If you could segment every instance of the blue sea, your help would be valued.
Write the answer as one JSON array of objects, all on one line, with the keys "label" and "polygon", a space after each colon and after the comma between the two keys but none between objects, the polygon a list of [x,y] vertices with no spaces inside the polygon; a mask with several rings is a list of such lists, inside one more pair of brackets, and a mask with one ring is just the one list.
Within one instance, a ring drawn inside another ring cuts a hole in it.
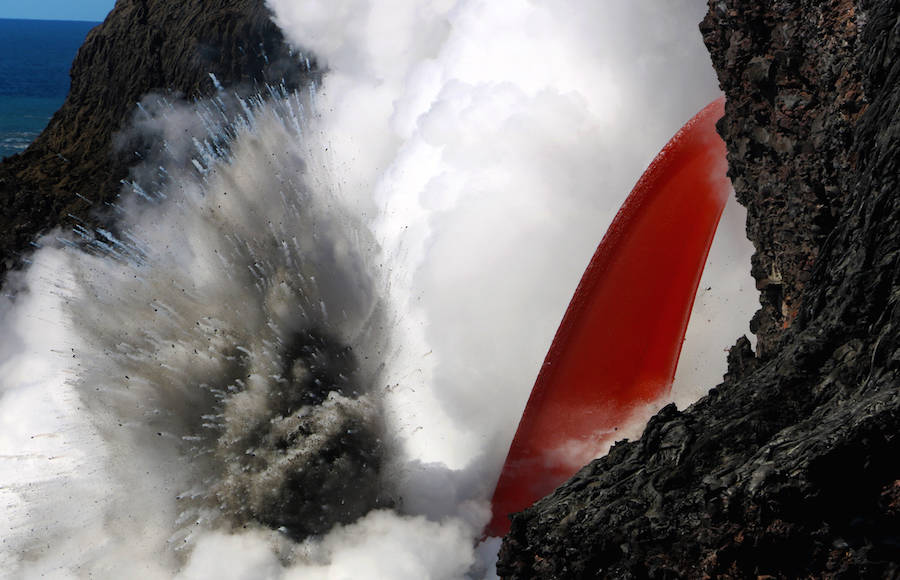
[{"label": "blue sea", "polygon": [[62,104],[69,90],[69,70],[77,51],[96,22],[52,21],[0,19],[0,157],[5,157],[23,151],[46,126],[52,115]]}]

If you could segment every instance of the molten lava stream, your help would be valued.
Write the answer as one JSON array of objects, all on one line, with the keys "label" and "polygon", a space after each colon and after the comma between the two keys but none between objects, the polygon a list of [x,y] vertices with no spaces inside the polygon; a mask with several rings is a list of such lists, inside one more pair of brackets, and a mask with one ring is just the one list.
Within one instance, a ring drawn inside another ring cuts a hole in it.
[{"label": "molten lava stream", "polygon": [[565,481],[593,457],[640,406],[666,395],[671,387],[686,328],[705,261],[731,187],[726,175],[726,149],[714,126],[724,112],[724,97],[705,107],[678,132],[652,162],[622,206],[599,245],[575,293],[544,362],[515,435],[492,500],[493,517],[486,534],[500,537],[510,530],[508,514],[521,511]]}]

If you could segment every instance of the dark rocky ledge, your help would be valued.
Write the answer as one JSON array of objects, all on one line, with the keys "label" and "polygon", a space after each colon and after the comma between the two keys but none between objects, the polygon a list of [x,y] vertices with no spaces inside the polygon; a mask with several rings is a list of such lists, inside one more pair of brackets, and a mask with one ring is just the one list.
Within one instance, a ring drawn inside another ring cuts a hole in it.
[{"label": "dark rocky ledge", "polygon": [[224,86],[253,90],[259,83],[284,79],[293,87],[302,81],[302,70],[291,56],[279,29],[273,24],[263,0],[119,0],[104,22],[92,30],[76,56],[71,71],[72,86],[65,102],[36,141],[24,153],[4,159],[0,167],[0,279],[18,261],[36,235],[57,226],[71,227],[74,216],[89,221],[105,203],[115,198],[130,167],[140,160],[132,142],[128,148],[113,146],[115,134],[127,125],[140,98],[154,91],[190,99],[206,95],[215,90],[209,73],[215,74]]},{"label": "dark rocky ledge", "polygon": [[734,0],[709,0],[710,10],[701,27],[729,105],[719,129],[728,144],[731,175],[740,201],[748,207],[748,233],[757,248],[752,264],[763,304],[753,321],[760,345],[755,356],[744,339],[731,352],[726,380],[684,413],[669,405],[652,419],[640,441],[618,443],[605,458],[594,461],[556,491],[513,519],[512,531],[504,540],[498,570],[507,578],[900,578],[900,211],[900,4],[894,0],[769,0],[751,3]]}]

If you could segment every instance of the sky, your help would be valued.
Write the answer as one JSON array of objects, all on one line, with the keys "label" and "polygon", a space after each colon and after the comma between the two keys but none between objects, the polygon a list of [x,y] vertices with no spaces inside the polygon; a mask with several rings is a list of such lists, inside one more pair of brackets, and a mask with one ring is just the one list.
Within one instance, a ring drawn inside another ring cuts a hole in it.
[{"label": "sky", "polygon": [[94,21],[98,22],[103,21],[115,4],[115,0],[79,0],[75,2],[68,0],[41,0],[33,2],[22,2],[18,0],[0,0],[0,18],[21,19],[66,20]]}]

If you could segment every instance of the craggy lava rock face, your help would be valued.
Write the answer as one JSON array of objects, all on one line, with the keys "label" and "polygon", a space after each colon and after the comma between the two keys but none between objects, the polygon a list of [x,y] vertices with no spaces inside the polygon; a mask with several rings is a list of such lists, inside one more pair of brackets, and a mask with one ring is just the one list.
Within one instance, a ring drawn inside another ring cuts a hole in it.
[{"label": "craggy lava rock face", "polygon": [[119,0],[105,22],[91,31],[76,57],[71,70],[72,86],[64,104],[29,150],[0,162],[0,244],[0,277],[15,264],[37,234],[58,226],[71,228],[76,218],[90,223],[119,193],[120,181],[127,176],[129,167],[140,161],[142,144],[133,142],[114,147],[114,135],[127,126],[140,99],[152,91],[189,98],[201,97],[215,90],[210,72],[226,87],[253,89],[261,83],[285,81],[292,88],[302,82],[303,68],[297,65],[262,0]]},{"label": "craggy lava rock face", "polygon": [[504,540],[498,570],[504,578],[894,578],[900,576],[900,512],[897,507],[900,482],[900,227],[900,4],[892,0],[770,0],[754,3],[710,0],[710,11],[701,26],[729,104],[719,128],[728,145],[730,169],[739,200],[748,207],[748,232],[757,249],[752,270],[761,291],[762,308],[753,321],[760,349],[754,356],[745,338],[732,349],[726,381],[685,412],[666,406],[649,424],[640,441],[618,443],[606,457],[592,462],[554,493],[514,518],[511,532]]},{"label": "craggy lava rock face", "polygon": [[701,27],[715,63],[721,85],[728,95],[727,112],[720,129],[729,142],[729,165],[739,201],[748,208],[748,236],[757,243],[751,269],[761,295],[762,306],[751,326],[759,341],[757,356],[765,360],[777,351],[785,329],[791,327],[800,311],[804,289],[824,241],[836,225],[849,188],[843,181],[857,163],[852,155],[853,129],[864,107],[863,72],[856,62],[858,14],[851,0],[824,2],[767,2],[745,5],[714,3]]}]

